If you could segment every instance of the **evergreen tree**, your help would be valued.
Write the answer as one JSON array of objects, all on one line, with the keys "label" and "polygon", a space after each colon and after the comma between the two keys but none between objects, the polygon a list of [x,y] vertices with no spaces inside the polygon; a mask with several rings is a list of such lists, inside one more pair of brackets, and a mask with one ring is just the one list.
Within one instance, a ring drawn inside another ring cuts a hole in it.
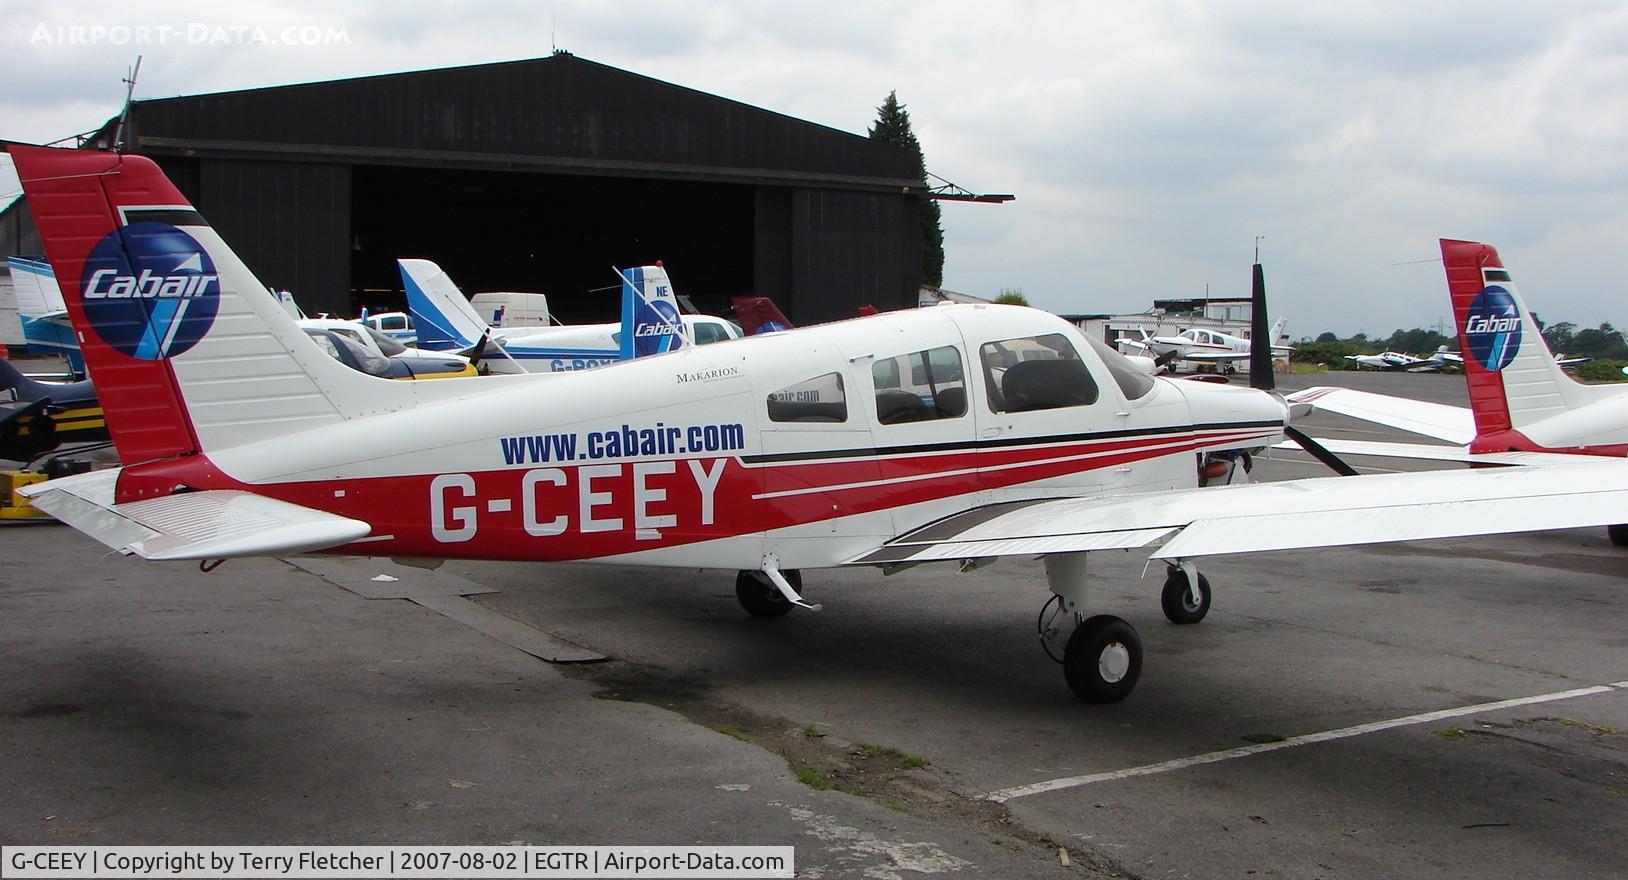
[{"label": "evergreen tree", "polygon": [[[878,118],[868,132],[869,138],[886,142],[911,152],[915,156],[917,177],[925,185],[927,176],[925,161],[919,142],[913,133],[908,112],[897,100],[896,93],[891,90],[884,103],[878,109]],[[937,200],[925,199],[921,208],[922,245],[922,279],[924,284],[937,287],[942,285],[944,259],[943,232],[941,225],[941,209]]]}]

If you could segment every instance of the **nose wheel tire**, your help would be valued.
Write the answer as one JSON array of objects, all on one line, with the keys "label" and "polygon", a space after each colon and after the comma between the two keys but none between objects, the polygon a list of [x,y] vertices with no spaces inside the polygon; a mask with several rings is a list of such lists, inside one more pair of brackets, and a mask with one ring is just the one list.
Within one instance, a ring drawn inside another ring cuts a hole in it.
[{"label": "nose wheel tire", "polygon": [[1628,546],[1628,525],[1608,525],[1608,536],[1612,544],[1616,546]]},{"label": "nose wheel tire", "polygon": [[1202,573],[1198,577],[1198,589],[1196,598],[1190,589],[1188,576],[1183,569],[1172,567],[1162,590],[1161,603],[1165,615],[1173,623],[1182,625],[1195,624],[1204,619],[1210,607],[1212,591],[1208,579]]},{"label": "nose wheel tire", "polygon": [[[751,616],[759,618],[772,618],[785,616],[794,606],[760,571],[739,571],[736,582],[736,595],[740,604]],[[798,593],[803,592],[800,571],[784,569],[781,573]]]},{"label": "nose wheel tire", "polygon": [[1101,615],[1089,618],[1079,625],[1067,643],[1063,666],[1068,686],[1081,701],[1096,704],[1116,702],[1125,698],[1134,688],[1142,667],[1142,644],[1136,631],[1126,620],[1110,615]]}]

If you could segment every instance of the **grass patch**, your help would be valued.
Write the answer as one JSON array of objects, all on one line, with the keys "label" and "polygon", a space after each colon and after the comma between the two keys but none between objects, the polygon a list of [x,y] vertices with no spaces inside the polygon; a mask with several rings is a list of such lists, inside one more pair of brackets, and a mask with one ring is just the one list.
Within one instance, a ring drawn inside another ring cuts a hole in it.
[{"label": "grass patch", "polygon": [[1455,727],[1434,731],[1434,733],[1445,740],[1452,742],[1462,741],[1467,738],[1468,734],[1465,730]]},{"label": "grass patch", "polygon": [[802,730],[802,735],[807,738],[816,739],[826,737],[825,733],[819,731],[813,723],[804,726]]},{"label": "grass patch", "polygon": [[738,729],[728,725],[716,725],[712,728],[717,732],[743,742],[750,742],[749,737],[743,732]]},{"label": "grass patch", "polygon": [[814,768],[807,765],[793,765],[794,774],[799,782],[812,789],[818,791],[828,790],[830,786],[825,777]]},{"label": "grass patch", "polygon": [[894,761],[906,769],[919,769],[926,766],[930,763],[926,758],[904,752],[896,748],[865,744],[856,749],[855,754],[866,759]]},{"label": "grass patch", "polygon": [[1558,718],[1557,723],[1565,727],[1585,730],[1597,736],[1612,736],[1619,735],[1620,731],[1612,727],[1601,725],[1597,725],[1566,718]]}]

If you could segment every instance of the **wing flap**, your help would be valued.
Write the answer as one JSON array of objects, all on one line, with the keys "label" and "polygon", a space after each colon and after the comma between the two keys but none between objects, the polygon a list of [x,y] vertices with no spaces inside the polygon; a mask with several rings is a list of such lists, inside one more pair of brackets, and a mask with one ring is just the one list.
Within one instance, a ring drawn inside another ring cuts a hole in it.
[{"label": "wing flap", "polygon": [[119,504],[113,502],[117,468],[38,483],[20,490],[35,506],[119,552],[154,560],[190,560],[307,552],[340,546],[370,533],[370,524],[240,490],[207,490]]},{"label": "wing flap", "polygon": [[1387,474],[1352,478],[1332,477],[1224,487],[1187,489],[1128,496],[1057,499],[969,511],[897,538],[877,550],[849,560],[849,564],[894,563],[1147,546],[1173,533],[1151,556],[1162,559],[1609,525],[1628,520],[1628,461],[1602,460],[1541,466]]}]

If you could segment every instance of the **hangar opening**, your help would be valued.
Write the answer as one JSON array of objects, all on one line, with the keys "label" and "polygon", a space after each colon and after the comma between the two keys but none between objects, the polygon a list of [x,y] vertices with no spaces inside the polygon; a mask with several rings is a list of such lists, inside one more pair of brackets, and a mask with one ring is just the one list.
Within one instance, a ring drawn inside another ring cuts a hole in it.
[{"label": "hangar opening", "polygon": [[729,307],[729,298],[753,292],[754,199],[752,186],[568,175],[358,166],[353,170],[351,285],[357,307],[402,309],[397,257],[416,257],[436,260],[467,295],[484,291],[527,291],[548,293],[551,311],[565,323],[613,321],[619,316],[619,283],[613,269],[664,262],[676,290],[713,314]]}]

